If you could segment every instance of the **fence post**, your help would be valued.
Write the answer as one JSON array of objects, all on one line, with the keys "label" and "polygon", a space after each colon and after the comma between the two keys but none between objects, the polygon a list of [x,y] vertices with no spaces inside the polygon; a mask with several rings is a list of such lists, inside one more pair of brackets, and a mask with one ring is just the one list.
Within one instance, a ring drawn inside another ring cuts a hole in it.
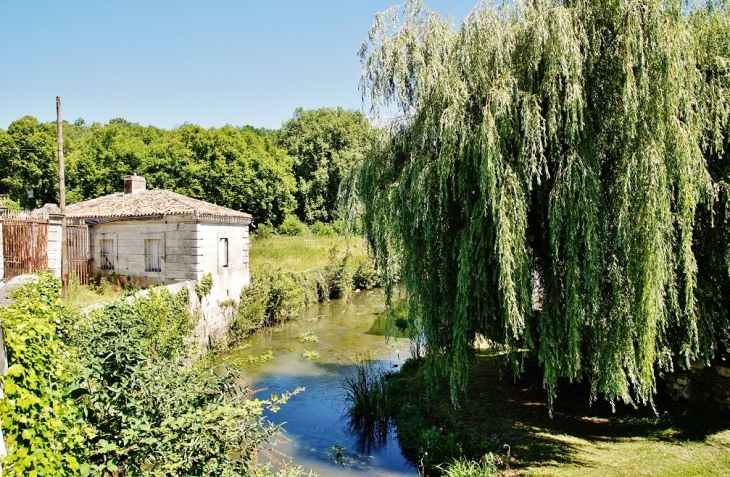
[{"label": "fence post", "polygon": [[48,232],[47,248],[48,260],[48,270],[57,278],[62,278],[63,268],[62,260],[63,252],[62,224],[64,217],[60,212],[59,208],[54,204],[48,204],[44,207],[48,212],[49,225]]},{"label": "fence post", "polygon": [[2,213],[2,209],[0,209],[0,280],[4,279],[4,252],[3,231],[3,224],[4,218]]}]

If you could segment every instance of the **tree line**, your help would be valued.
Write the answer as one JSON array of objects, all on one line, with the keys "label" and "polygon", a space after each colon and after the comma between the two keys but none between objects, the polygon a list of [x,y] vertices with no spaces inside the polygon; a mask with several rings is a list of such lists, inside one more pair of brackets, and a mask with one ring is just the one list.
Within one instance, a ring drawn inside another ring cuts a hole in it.
[{"label": "tree line", "polygon": [[[164,189],[252,214],[256,222],[279,226],[292,213],[305,223],[330,222],[339,217],[337,198],[342,179],[353,164],[360,162],[373,131],[363,113],[350,110],[327,108],[304,110],[300,108],[279,130],[227,126],[207,129],[193,124],[185,124],[170,130],[140,125],[117,117],[104,125],[97,123],[88,125],[81,118],[73,123],[64,122],[64,142],[66,197],[69,204],[121,191],[125,175],[136,173],[145,177],[149,188]],[[5,130],[0,129],[0,194],[8,194],[24,208],[32,209],[47,203],[58,203],[58,166],[55,123],[42,123],[29,115],[15,121]]]}]

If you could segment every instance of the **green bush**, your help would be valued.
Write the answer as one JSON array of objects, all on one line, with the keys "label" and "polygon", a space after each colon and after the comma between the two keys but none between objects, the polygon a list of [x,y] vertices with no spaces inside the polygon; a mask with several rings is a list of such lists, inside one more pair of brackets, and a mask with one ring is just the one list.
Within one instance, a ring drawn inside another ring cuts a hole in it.
[{"label": "green bush", "polygon": [[275,229],[273,226],[266,224],[259,224],[253,232],[252,237],[256,239],[265,239],[269,238],[275,234]]},{"label": "green bush", "polygon": [[279,227],[279,231],[282,235],[291,236],[303,236],[307,231],[306,225],[293,215],[287,215],[283,222]]},{"label": "green bush", "polygon": [[252,275],[250,285],[242,290],[238,309],[231,324],[230,339],[234,342],[246,337],[252,332],[264,326],[274,326],[300,315],[305,303],[305,293],[293,275],[276,268],[268,267],[263,267],[257,272]]},{"label": "green bush", "polygon": [[265,401],[251,400],[247,389],[240,386],[241,379],[235,371],[225,369],[212,372],[192,366],[182,366],[179,358],[185,355],[185,330],[193,317],[182,318],[187,309],[189,297],[183,292],[177,295],[154,291],[149,299],[138,299],[132,302],[117,301],[92,312],[78,323],[79,330],[74,336],[74,346],[83,351],[84,370],[78,382],[79,401],[87,421],[94,428],[94,437],[86,442],[85,473],[96,475],[251,475],[255,466],[256,453],[278,432],[278,428],[264,422],[261,417],[264,407],[278,405],[287,398]]},{"label": "green bush", "polygon": [[311,230],[314,235],[322,237],[326,237],[338,235],[334,228],[331,224],[327,224],[317,221],[311,226]]},{"label": "green bush", "polygon": [[190,314],[190,298],[188,288],[184,288],[174,295],[165,287],[151,290],[149,297],[138,297],[133,305],[141,317],[143,325],[143,336],[152,352],[165,359],[174,359],[187,356],[188,348],[185,341],[195,327],[198,317]]},{"label": "green bush", "polygon": [[213,286],[213,282],[212,273],[207,273],[202,276],[200,281],[196,282],[194,286],[196,294],[199,300],[201,300],[211,291]]},{"label": "green bush", "polygon": [[0,205],[7,209],[7,210],[16,212],[22,210],[22,208],[18,202],[8,198],[9,199],[4,199],[0,201]]},{"label": "green bush", "polygon": [[59,282],[48,274],[42,274],[37,283],[22,288],[13,294],[14,304],[0,310],[0,323],[4,330],[9,368],[6,375],[1,377],[4,396],[0,401],[0,415],[8,453],[2,464],[6,476],[45,475],[76,475],[79,470],[79,460],[89,428],[82,423],[80,411],[71,394],[76,369],[71,365],[77,361],[74,351],[63,342],[61,337],[69,331],[71,319],[59,304]]},{"label": "green bush", "polygon": [[342,220],[338,219],[338,220],[333,221],[332,226],[337,235],[346,235],[349,231],[347,225],[347,223]]},{"label": "green bush", "polygon": [[328,280],[330,287],[330,294],[329,298],[337,299],[346,296],[353,288],[353,277],[355,269],[351,264],[351,256],[347,253],[340,259],[335,248],[332,248],[329,252],[329,264],[326,268]]},{"label": "green bush", "polygon": [[330,281],[326,270],[321,268],[316,268],[292,275],[293,277],[302,290],[304,299],[304,306],[308,306],[312,304],[325,301],[330,298]]},{"label": "green bush", "polygon": [[352,266],[354,267],[353,276],[353,285],[356,289],[367,290],[371,289],[379,285],[379,277],[375,269],[373,260],[370,258],[361,256],[352,258]]}]

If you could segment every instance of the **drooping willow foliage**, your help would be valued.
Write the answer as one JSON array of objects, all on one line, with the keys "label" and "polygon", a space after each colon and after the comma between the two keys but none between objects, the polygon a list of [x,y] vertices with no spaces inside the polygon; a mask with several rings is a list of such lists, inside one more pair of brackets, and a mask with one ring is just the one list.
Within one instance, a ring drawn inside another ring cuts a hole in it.
[{"label": "drooping willow foliage", "polygon": [[[677,0],[531,1],[503,6],[480,3],[458,28],[414,0],[377,15],[361,51],[363,98],[377,111],[396,107],[399,112],[358,174],[358,194],[364,205],[364,224],[380,268],[406,285],[414,310],[422,317],[431,370],[450,376],[453,400],[466,382],[470,350],[479,335],[510,349],[514,373],[520,372],[519,349],[537,355],[551,406],[559,379],[590,380],[591,398],[651,405],[656,372],[715,358],[728,350],[730,274],[730,164],[730,7],[721,1],[692,6]],[[533,291],[542,298],[542,307],[533,307]]]}]

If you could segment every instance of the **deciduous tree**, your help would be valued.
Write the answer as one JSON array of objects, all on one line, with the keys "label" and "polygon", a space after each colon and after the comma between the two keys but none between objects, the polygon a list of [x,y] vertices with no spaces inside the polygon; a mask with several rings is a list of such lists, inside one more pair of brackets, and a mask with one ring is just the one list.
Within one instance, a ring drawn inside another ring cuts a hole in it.
[{"label": "deciduous tree", "polygon": [[[728,147],[730,104],[730,11],[726,3],[710,1],[695,10],[678,0],[580,1],[533,0],[500,6],[479,4],[457,29],[415,0],[377,15],[361,51],[364,89],[375,110],[384,105],[396,106],[402,114],[359,173],[360,195],[366,205],[365,228],[381,267],[403,279],[415,311],[422,316],[431,370],[450,375],[453,399],[466,379],[468,354],[480,334],[510,350],[514,373],[521,371],[518,350],[526,350],[538,357],[551,404],[560,379],[590,381],[592,400],[601,394],[613,402],[652,403],[656,371],[689,365],[690,360],[709,361],[727,347],[728,303],[721,290],[728,285]],[[542,311],[532,309],[534,292],[543,294]]]}]

